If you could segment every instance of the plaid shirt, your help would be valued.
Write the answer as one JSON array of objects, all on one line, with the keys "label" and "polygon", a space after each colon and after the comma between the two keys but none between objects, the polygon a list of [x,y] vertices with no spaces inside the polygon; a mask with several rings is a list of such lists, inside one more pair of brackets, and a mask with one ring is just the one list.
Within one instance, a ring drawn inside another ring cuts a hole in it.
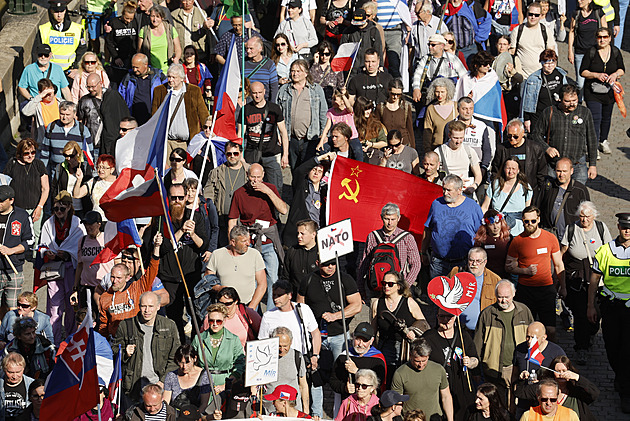
[{"label": "plaid shirt", "polygon": [[[543,109],[537,125],[533,128],[532,139],[539,142],[544,148],[553,147],[559,151],[560,157],[568,157],[574,164],[582,157],[586,155],[589,166],[596,166],[598,141],[596,137],[592,115],[589,109],[581,104],[572,112],[567,115],[557,104]],[[549,139],[546,138],[549,132]]]},{"label": "plaid shirt", "polygon": [[[439,68],[439,70],[435,76],[437,77],[454,78],[460,78],[468,73],[466,69],[459,59],[459,58],[451,53],[443,52],[444,56],[444,59]],[[433,77],[441,58],[437,58],[431,55],[426,55],[419,60],[413,76],[413,89],[421,89],[420,85],[425,66],[428,59],[430,60],[425,80],[425,85],[433,81]]]}]

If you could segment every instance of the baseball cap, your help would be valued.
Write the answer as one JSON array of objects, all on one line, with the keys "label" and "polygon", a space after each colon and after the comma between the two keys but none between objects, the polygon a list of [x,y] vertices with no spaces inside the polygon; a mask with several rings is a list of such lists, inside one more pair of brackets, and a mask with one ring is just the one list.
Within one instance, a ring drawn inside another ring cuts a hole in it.
[{"label": "baseball cap", "polygon": [[179,415],[178,413],[177,421],[196,421],[200,419],[201,415],[197,407],[191,404],[187,404],[182,406],[179,410]]},{"label": "baseball cap", "polygon": [[388,408],[400,402],[405,402],[409,400],[410,396],[408,395],[403,395],[399,393],[392,390],[386,390],[382,395],[380,399],[380,403],[382,407]]},{"label": "baseball cap", "polygon": [[354,331],[354,336],[362,338],[368,340],[372,339],[374,336],[374,330],[371,324],[367,322],[363,322],[358,324]]},{"label": "baseball cap", "polygon": [[360,8],[356,10],[355,11],[353,17],[352,24],[355,25],[362,25],[366,22],[367,18],[367,15],[365,10]]},{"label": "baseball cap", "polygon": [[96,211],[91,211],[87,212],[81,222],[85,225],[89,225],[93,224],[97,222],[102,223],[102,218],[100,213]]},{"label": "baseball cap", "polygon": [[435,42],[445,44],[447,43],[446,39],[440,34],[435,34],[430,37],[429,38],[429,42]]},{"label": "baseball cap", "polygon": [[47,55],[51,53],[51,49],[50,45],[46,44],[42,44],[37,46],[36,51],[37,54],[47,54]]},{"label": "baseball cap", "polygon": [[630,213],[619,213],[615,215],[618,219],[618,223],[621,227],[626,228],[630,228]]},{"label": "baseball cap", "polygon": [[273,401],[278,399],[289,400],[297,400],[297,390],[291,386],[284,384],[282,385],[278,385],[271,394],[264,395],[264,399],[268,401]]},{"label": "baseball cap", "polygon": [[0,186],[0,202],[2,202],[8,199],[16,198],[15,197],[15,192],[13,188],[7,185],[4,185]]}]

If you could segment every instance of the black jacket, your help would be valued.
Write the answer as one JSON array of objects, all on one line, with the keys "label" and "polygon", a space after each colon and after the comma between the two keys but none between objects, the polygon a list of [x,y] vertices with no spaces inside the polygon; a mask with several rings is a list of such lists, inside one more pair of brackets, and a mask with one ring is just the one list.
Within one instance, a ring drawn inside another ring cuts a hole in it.
[{"label": "black jacket", "polygon": [[290,282],[293,287],[293,297],[297,297],[297,291],[304,277],[317,269],[318,253],[317,245],[309,250],[308,250],[297,244],[286,250],[284,260],[282,277]]},{"label": "black jacket", "polygon": [[[552,228],[554,225],[554,221],[551,217],[555,199],[559,190],[557,179],[548,177],[544,181],[538,206],[541,212],[541,226],[544,228]],[[568,225],[577,221],[576,211],[579,205],[582,201],[590,200],[590,196],[586,187],[581,183],[572,179],[566,191],[568,197],[563,210],[565,225]],[[558,233],[559,237],[565,233]]]},{"label": "black jacket", "polygon": [[[544,179],[547,173],[546,166],[545,152],[538,142],[525,139],[525,145],[526,151],[525,168],[521,170],[525,173],[528,182],[534,191],[532,203],[535,203],[543,185]],[[511,155],[511,145],[507,143],[497,145],[494,158],[491,165],[491,170],[493,179],[497,177],[505,162]]]},{"label": "black jacket", "polygon": [[125,24],[119,16],[112,19],[109,24],[112,28],[112,31],[106,35],[106,45],[111,57],[112,62],[119,57],[125,63],[125,67],[129,67],[132,56],[137,52],[138,23],[135,15],[129,24]]},{"label": "black jacket", "polygon": [[[61,164],[56,165],[55,176],[51,181],[50,197],[53,199],[62,191],[68,191],[68,172],[65,165]],[[84,175],[82,183],[84,184],[92,179],[92,171],[85,160],[81,164],[81,169]],[[80,199],[83,212],[91,211],[93,206],[90,195],[87,195]]]},{"label": "black jacket", "polygon": [[341,43],[356,42],[362,41],[359,50],[356,55],[356,61],[352,71],[354,74],[360,72],[364,65],[364,55],[366,50],[373,47],[379,54],[380,63],[384,63],[382,55],[383,47],[381,37],[377,27],[372,21],[368,21],[367,27],[363,28],[353,25],[349,26],[345,28],[341,38]]},{"label": "black jacket", "polygon": [[[21,244],[25,248],[25,252],[29,252],[34,242],[31,218],[25,210],[13,206],[13,210],[9,213],[2,241],[2,245],[9,247],[15,247]],[[22,269],[25,255],[24,252],[21,253],[8,256],[18,272]],[[4,273],[13,274],[13,270],[6,260],[6,258],[0,258],[0,270]]]},{"label": "black jacket", "polygon": [[103,125],[103,129],[101,134],[100,153],[115,156],[115,151],[116,141],[119,137],[119,124],[122,118],[131,116],[129,110],[124,100],[118,91],[114,89],[107,89],[103,94],[100,110]]},{"label": "black jacket", "polygon": [[[329,382],[331,389],[335,392],[341,394],[343,399],[349,396],[347,389],[347,385],[349,374],[345,367],[347,357],[344,351],[335,361]],[[379,352],[378,354],[373,354],[374,348],[372,347],[368,353],[372,356],[351,356],[350,359],[354,362],[358,369],[369,369],[375,372],[382,386],[386,378],[386,366],[383,355]],[[353,354],[352,347],[351,354]]]}]

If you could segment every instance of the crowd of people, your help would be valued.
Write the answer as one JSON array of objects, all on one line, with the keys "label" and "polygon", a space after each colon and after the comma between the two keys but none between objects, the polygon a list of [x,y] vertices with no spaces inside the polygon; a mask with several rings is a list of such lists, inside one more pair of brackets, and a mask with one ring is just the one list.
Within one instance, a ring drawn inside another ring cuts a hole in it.
[{"label": "crowd of people", "polygon": [[[600,324],[622,411],[630,414],[630,369],[623,355],[630,346],[630,213],[618,213],[618,233],[602,222],[585,184],[598,176],[597,160],[612,151],[611,120],[625,67],[620,49],[628,0],[580,0],[571,14],[546,1],[420,0],[406,1],[292,0],[247,3],[199,0],[89,2],[85,26],[71,20],[66,3],[53,0],[34,42],[32,60],[17,81],[26,133],[4,167],[0,187],[0,265],[2,373],[0,380],[0,420],[38,420],[47,378],[74,332],[92,308],[102,403],[77,419],[184,420],[240,418],[265,414],[302,418],[331,416],[337,421],[475,421],[596,420],[589,408],[600,392],[576,367],[587,365]],[[431,203],[421,240],[402,228],[400,204],[388,203],[380,211],[381,226],[338,262],[318,259],[317,231],[325,225],[330,168],[338,156],[415,175],[420,189],[426,182],[441,186],[443,195]],[[130,246],[108,263],[94,260],[105,247],[106,213],[99,202],[118,178],[116,148],[154,115],[168,96],[166,197],[177,251],[166,237],[161,217],[134,219],[143,246]],[[213,139],[213,92],[232,47],[244,78],[234,121],[240,141],[227,141],[219,163],[191,144]],[[278,337],[278,380],[262,386],[245,387],[247,341]],[[427,295],[428,281],[441,276],[444,288],[463,271],[473,275],[478,288],[471,302],[457,318]],[[24,266],[33,263],[37,288],[47,284],[46,312],[39,311],[37,295],[24,289]],[[119,353],[122,361],[122,399],[112,402],[106,386]],[[359,43],[350,71],[338,71],[332,64],[341,46]],[[576,342],[570,358],[556,342],[558,328],[572,330]],[[558,65],[558,44],[566,41],[576,80]],[[374,267],[385,260],[389,266],[382,276]],[[350,325],[361,312],[369,321]]]}]

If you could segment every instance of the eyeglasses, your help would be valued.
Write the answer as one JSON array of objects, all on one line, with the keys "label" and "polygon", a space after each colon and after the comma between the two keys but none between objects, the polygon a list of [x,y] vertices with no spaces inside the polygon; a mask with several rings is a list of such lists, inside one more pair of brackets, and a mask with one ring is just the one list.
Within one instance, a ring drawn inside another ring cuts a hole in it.
[{"label": "eyeglasses", "polygon": [[32,396],[31,394],[31,400],[43,400],[45,396],[45,394],[40,394],[42,395],[37,394],[33,394]]},{"label": "eyeglasses", "polygon": [[170,196],[170,200],[173,201],[183,201],[185,198],[185,196]]},{"label": "eyeglasses", "polygon": [[481,264],[487,260],[485,259],[468,259],[468,262],[471,264]]},{"label": "eyeglasses", "polygon": [[225,302],[220,302],[220,303],[225,305],[226,306],[230,306],[235,303],[235,300],[231,300],[233,301]]},{"label": "eyeglasses", "polygon": [[529,220],[527,219],[523,219],[523,223],[525,224],[529,224],[533,225],[537,223],[537,219],[533,219]]},{"label": "eyeglasses", "polygon": [[204,130],[208,130],[212,128],[212,126],[208,125],[203,125],[202,128]]},{"label": "eyeglasses", "polygon": [[36,152],[34,151],[26,151],[28,152],[23,152],[22,155],[25,156],[32,156],[36,155]]},{"label": "eyeglasses", "polygon": [[21,309],[22,308],[26,309],[31,308],[31,304],[29,303],[18,303],[18,305]]},{"label": "eyeglasses", "polygon": [[54,212],[65,212],[67,208],[68,207],[62,206],[54,206],[53,209]]},{"label": "eyeglasses", "polygon": [[63,153],[63,156],[66,158],[71,158],[76,157],[76,153],[69,154]]},{"label": "eyeglasses", "polygon": [[397,282],[382,282],[382,285],[386,287],[393,287],[397,285]]},{"label": "eyeglasses", "polygon": [[97,61],[90,61],[92,60],[89,61],[87,60],[83,62],[87,65],[93,65],[97,63]]},{"label": "eyeglasses", "polygon": [[401,96],[402,94],[403,93],[399,93],[391,92],[390,90],[389,94],[392,96]]},{"label": "eyeglasses", "polygon": [[99,165],[98,167],[97,165],[97,170],[108,170],[112,168],[113,167]]},{"label": "eyeglasses", "polygon": [[530,13],[532,12],[528,13],[528,16],[533,17],[539,17],[542,15],[539,13]]},{"label": "eyeglasses", "polygon": [[184,160],[184,158],[178,157],[171,157],[169,158],[170,162],[183,162]]},{"label": "eyeglasses", "polygon": [[223,319],[208,319],[209,324],[222,325],[224,321]]},{"label": "eyeglasses", "polygon": [[355,387],[359,389],[359,388],[365,390],[372,386],[373,385],[358,383],[359,382],[355,383]]},{"label": "eyeglasses", "polygon": [[227,152],[225,153],[226,157],[233,157],[231,156],[238,157],[240,154],[240,152],[236,151],[238,152]]},{"label": "eyeglasses", "polygon": [[276,43],[276,47],[281,46],[287,46],[287,43],[283,43],[285,42],[281,43]]},{"label": "eyeglasses", "polygon": [[517,139],[521,136],[517,134],[507,134],[507,138],[516,139]]},{"label": "eyeglasses", "polygon": [[539,398],[541,402],[549,402],[553,403],[557,402],[557,398],[541,398],[543,397]]},{"label": "eyeglasses", "polygon": [[325,56],[331,56],[332,53],[330,52],[323,52],[322,55]]}]

